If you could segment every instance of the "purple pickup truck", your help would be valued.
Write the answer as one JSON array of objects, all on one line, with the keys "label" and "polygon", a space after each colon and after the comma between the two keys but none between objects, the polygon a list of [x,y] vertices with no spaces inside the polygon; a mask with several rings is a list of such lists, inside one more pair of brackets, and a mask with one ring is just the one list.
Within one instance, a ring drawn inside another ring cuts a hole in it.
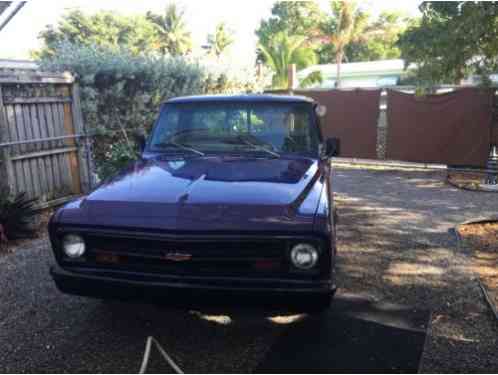
[{"label": "purple pickup truck", "polygon": [[335,292],[335,213],[330,182],[330,158],[338,153],[339,141],[334,138],[324,139],[320,129],[320,119],[326,108],[308,98],[298,96],[254,95],[204,96],[175,98],[165,102],[149,137],[139,139],[141,157],[115,176],[105,181],[93,192],[62,207],[53,216],[49,224],[49,234],[56,262],[51,268],[51,274],[58,288],[66,293],[103,298],[134,299],[152,298],[167,301],[177,295],[199,299],[214,293],[225,298],[248,296],[291,299],[304,309],[323,309],[328,307]]}]

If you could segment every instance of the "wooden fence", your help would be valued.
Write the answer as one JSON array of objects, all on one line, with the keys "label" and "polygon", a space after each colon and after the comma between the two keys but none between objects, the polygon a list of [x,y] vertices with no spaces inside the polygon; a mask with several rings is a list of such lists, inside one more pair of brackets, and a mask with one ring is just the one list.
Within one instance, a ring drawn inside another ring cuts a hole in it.
[{"label": "wooden fence", "polygon": [[80,106],[78,86],[69,74],[13,73],[0,71],[0,190],[4,194],[7,189],[12,193],[26,192],[30,198],[38,198],[41,206],[45,207],[61,203],[87,191],[92,186],[88,167],[90,154]]}]

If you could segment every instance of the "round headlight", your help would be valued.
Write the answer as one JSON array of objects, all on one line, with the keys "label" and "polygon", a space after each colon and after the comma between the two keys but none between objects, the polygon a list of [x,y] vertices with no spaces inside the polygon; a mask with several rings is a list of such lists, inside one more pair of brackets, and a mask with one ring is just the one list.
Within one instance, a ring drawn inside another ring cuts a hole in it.
[{"label": "round headlight", "polygon": [[85,252],[86,247],[84,240],[81,236],[73,234],[69,234],[63,237],[62,246],[64,252],[68,257],[73,258],[77,258],[82,256]]},{"label": "round headlight", "polygon": [[318,253],[317,249],[313,246],[305,243],[301,243],[294,246],[291,251],[291,260],[294,266],[299,269],[308,270],[314,267],[318,260]]}]

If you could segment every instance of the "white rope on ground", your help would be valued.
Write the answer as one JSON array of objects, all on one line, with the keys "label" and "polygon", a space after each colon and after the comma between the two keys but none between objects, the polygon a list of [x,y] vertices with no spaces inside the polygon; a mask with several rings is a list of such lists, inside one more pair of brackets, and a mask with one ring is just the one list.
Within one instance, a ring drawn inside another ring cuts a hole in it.
[{"label": "white rope on ground", "polygon": [[483,284],[480,278],[479,277],[478,282],[480,287],[487,303],[492,312],[497,320],[498,320],[498,312],[493,302],[492,301],[490,296],[486,288]]},{"label": "white rope on ground", "polygon": [[173,369],[177,374],[183,374],[183,372],[176,364],[167,353],[164,349],[154,337],[148,336],[146,341],[146,345],[144,354],[142,362],[139,373],[144,375],[146,372],[150,356],[152,346],[153,342],[165,360]]}]

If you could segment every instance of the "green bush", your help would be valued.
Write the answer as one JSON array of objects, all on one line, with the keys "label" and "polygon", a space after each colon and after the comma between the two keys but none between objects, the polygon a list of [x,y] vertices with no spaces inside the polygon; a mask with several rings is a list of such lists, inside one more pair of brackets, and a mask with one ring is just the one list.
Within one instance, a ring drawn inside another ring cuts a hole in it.
[{"label": "green bush", "polygon": [[132,158],[133,152],[122,152],[125,148],[129,149],[134,146],[131,135],[137,129],[142,128],[149,131],[156,117],[160,104],[169,98],[177,96],[199,94],[205,92],[205,72],[200,66],[180,57],[167,57],[152,55],[137,55],[123,48],[111,49],[94,46],[83,46],[62,42],[57,47],[56,52],[51,56],[43,58],[40,62],[41,69],[49,71],[69,71],[75,75],[80,85],[82,111],[87,128],[96,135],[93,143],[96,168],[100,178],[106,178],[108,172],[115,169],[104,165],[109,158],[113,164],[116,159],[122,161],[125,155]]},{"label": "green bush", "polygon": [[105,162],[97,165],[97,173],[101,178],[105,178],[116,174],[130,163],[130,161],[134,160],[138,157],[138,153],[136,148],[132,146],[130,147],[126,142],[123,142],[110,145],[106,155]]},{"label": "green bush", "polygon": [[5,242],[8,240],[12,240],[31,236],[34,234],[35,230],[33,226],[33,217],[40,211],[33,207],[38,199],[28,199],[25,193],[20,193],[14,196],[7,194],[2,194],[0,201],[0,242]]},{"label": "green bush", "polygon": [[149,131],[157,115],[160,104],[167,99],[178,96],[212,93],[237,93],[255,91],[261,91],[267,80],[256,77],[254,70],[240,71],[218,64],[198,64],[185,57],[167,57],[154,54],[137,54],[123,47],[110,49],[93,45],[88,46],[72,44],[66,41],[51,46],[55,52],[42,58],[39,63],[42,70],[63,72],[68,71],[74,74],[80,85],[82,111],[87,128],[93,133],[93,154],[97,173],[100,179],[104,179],[136,156],[132,133],[138,129]]}]

